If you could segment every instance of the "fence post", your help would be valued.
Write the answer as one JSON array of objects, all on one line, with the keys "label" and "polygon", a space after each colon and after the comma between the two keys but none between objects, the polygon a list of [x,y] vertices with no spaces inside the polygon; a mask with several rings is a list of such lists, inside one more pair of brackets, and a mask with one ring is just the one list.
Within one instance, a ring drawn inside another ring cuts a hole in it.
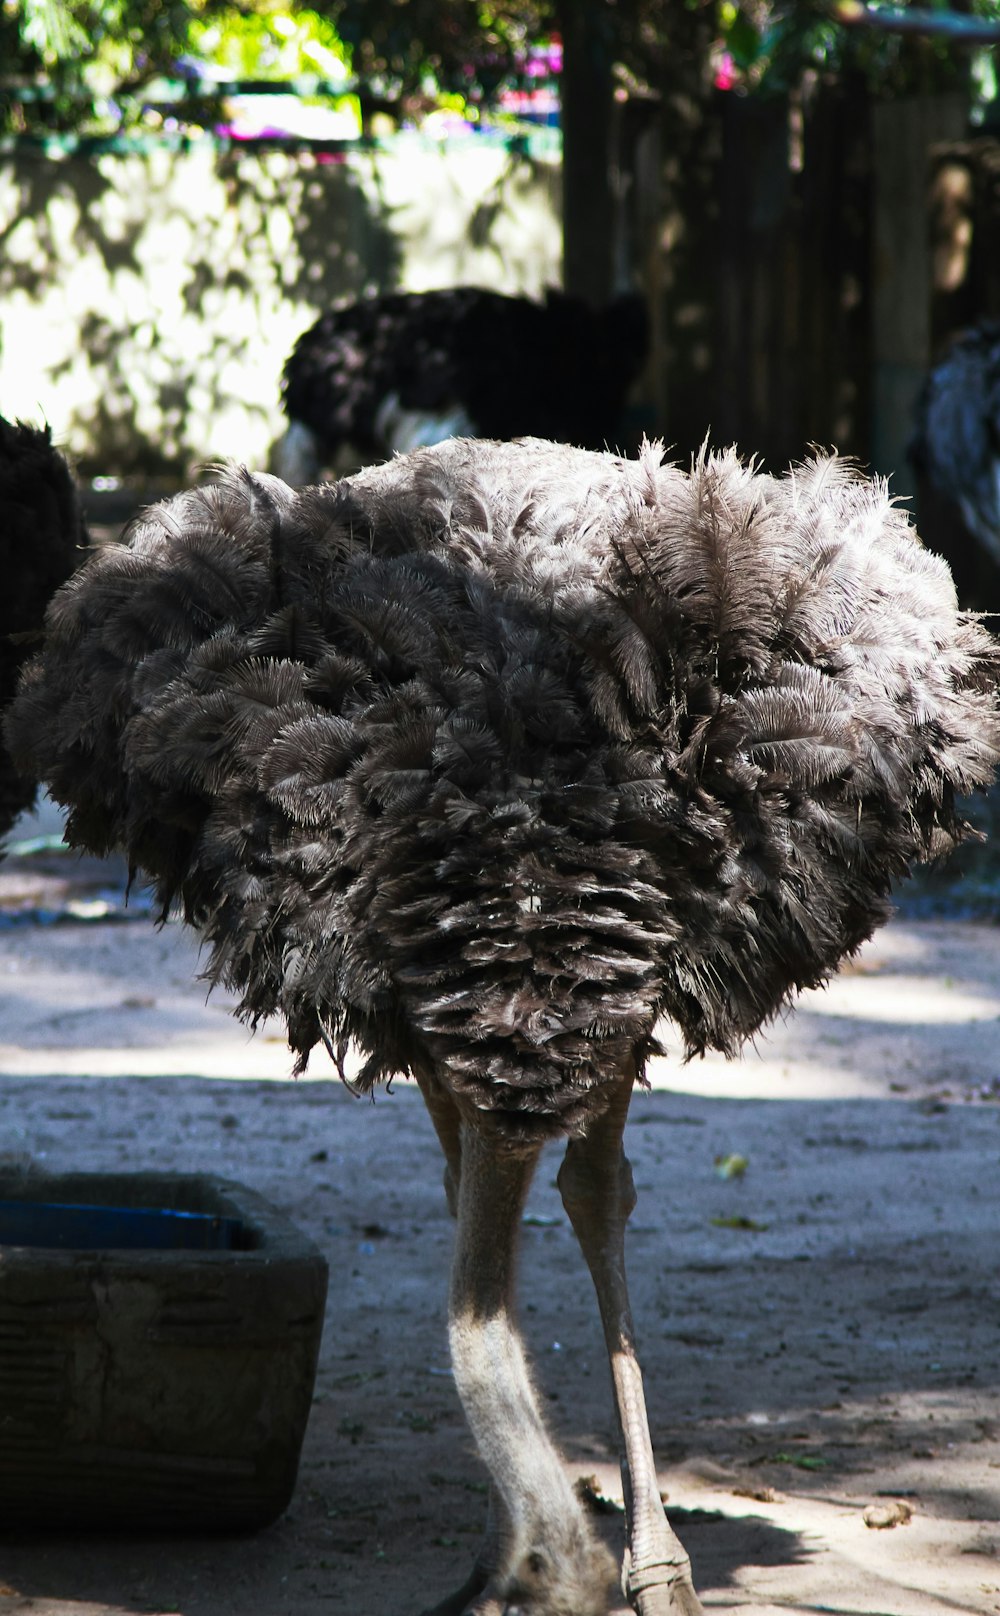
[{"label": "fence post", "polygon": [[930,148],[937,143],[961,138],[966,131],[967,105],[964,96],[918,97],[878,104],[873,109],[874,163],[871,295],[872,337],[872,414],[871,459],[874,470],[891,478],[894,493],[913,499],[916,485],[905,455],[912,431],[914,405],[932,354],[931,314],[933,287],[931,236],[929,217]]}]

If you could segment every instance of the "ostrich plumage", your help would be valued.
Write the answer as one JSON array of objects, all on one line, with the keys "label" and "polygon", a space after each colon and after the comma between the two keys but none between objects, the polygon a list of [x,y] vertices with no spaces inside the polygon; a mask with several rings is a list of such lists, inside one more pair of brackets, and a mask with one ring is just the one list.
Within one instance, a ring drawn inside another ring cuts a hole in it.
[{"label": "ostrich plumage", "polygon": [[995,609],[1000,603],[1000,321],[984,321],[960,333],[928,372],[917,401],[909,457],[921,484],[919,505],[921,526],[927,540],[948,558],[962,596],[981,608]]},{"label": "ostrich plumage", "polygon": [[275,468],[290,482],[316,481],[323,466],[334,463],[346,448],[367,462],[457,435],[504,439],[534,435],[597,450],[616,443],[628,391],[642,368],[648,348],[648,314],[639,294],[621,294],[597,310],[579,298],[551,288],[542,299],[506,294],[472,285],[416,293],[394,292],[364,297],[326,311],[298,338],[284,366],[281,393],[290,428],[275,454]]},{"label": "ostrich plumage", "polygon": [[[4,581],[0,597],[0,708],[4,708],[14,696],[22,666],[40,637],[45,610],[51,596],[75,568],[89,539],[71,469],[52,442],[49,428],[0,419],[0,576]],[[0,841],[8,833],[18,816],[32,806],[36,792],[36,781],[17,770],[7,748],[0,744]]]},{"label": "ostrich plumage", "polygon": [[776,480],[723,452],[679,471],[650,445],[633,461],[547,443],[452,440],[324,487],[299,490],[240,471],[149,510],[64,587],[48,613],[46,651],[29,668],[7,729],[12,750],[69,808],[68,835],[96,852],[119,846],[210,944],[208,976],[236,990],[244,1017],[283,1014],[300,1067],[319,1043],[342,1065],[348,1042],[361,1050],[359,1089],[401,1072],[417,1077],[441,1141],[458,1228],[449,1313],[455,1380],[492,1480],[490,1531],[469,1583],[438,1611],[580,1616],[605,1611],[609,1568],[569,1488],[538,1411],[513,1321],[514,1250],[525,1193],[544,1140],[568,1138],[559,1186],[598,1290],[622,1431],[628,1524],[625,1587],[640,1616],[690,1616],[699,1609],[686,1555],[662,1515],[623,1278],[623,1233],[635,1197],[621,1139],[629,1100],[663,1015],[677,1023],[689,1051],[734,1050],[803,987],[821,982],[887,917],[891,883],[963,835],[954,796],[989,783],[1000,753],[999,650],[977,621],[958,612],[947,567],[923,548],[884,490],[835,457],[818,457]]}]

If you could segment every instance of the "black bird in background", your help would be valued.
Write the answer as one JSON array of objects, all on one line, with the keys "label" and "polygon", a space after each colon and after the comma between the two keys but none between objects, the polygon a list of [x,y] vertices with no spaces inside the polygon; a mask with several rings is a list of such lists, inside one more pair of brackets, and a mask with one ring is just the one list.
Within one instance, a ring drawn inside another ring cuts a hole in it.
[{"label": "black bird in background", "polygon": [[[0,710],[5,708],[14,696],[21,668],[31,651],[37,650],[45,610],[56,589],[76,567],[89,541],[73,476],[62,454],[52,445],[50,429],[10,422],[0,417],[0,578]],[[21,814],[34,805],[36,781],[18,771],[7,749],[0,743],[0,842]]]},{"label": "black bird in background", "polygon": [[919,515],[924,540],[948,559],[963,603],[983,609],[1000,610],[1000,321],[984,321],[959,336],[927,376],[917,404],[915,427],[908,454],[920,482]]},{"label": "black bird in background", "polygon": [[283,370],[283,400],[290,427],[275,456],[275,468],[289,483],[310,483],[347,448],[361,461],[378,460],[453,436],[511,439],[531,435],[593,449],[616,448],[627,394],[642,369],[649,343],[645,302],[636,294],[624,294],[596,312],[580,298],[551,289],[541,301],[470,286],[415,293],[394,293],[368,297],[327,312],[299,338]]},{"label": "black bird in background", "polygon": [[687,474],[647,446],[636,461],[549,443],[452,440],[325,486],[300,490],[241,471],[144,512],[123,544],[99,550],[55,598],[43,654],[30,665],[6,730],[15,758],[69,807],[68,838],[101,854],[117,846],[152,877],[163,911],[176,904],[210,949],[208,976],[236,990],[246,1019],[282,1013],[300,1069],[317,1045],[343,1066],[349,1041],[360,1054],[359,1091],[404,1072],[418,1081],[442,1146],[457,1229],[448,1318],[456,1385],[492,1483],[486,1540],[466,1585],[435,1608],[439,1616],[604,1616],[614,1575],[546,1430],[515,1321],[515,1264],[525,1196],[546,1140],[566,1141],[558,1186],[596,1285],[620,1423],[627,1518],[624,1587],[639,1616],[697,1616],[690,1564],[660,1504],[625,1280],[624,1227],[636,1199],[622,1136],[662,1015],[676,1022],[689,1052],[734,1051],[802,988],[820,983],[888,917],[891,883],[964,835],[954,796],[989,783],[1000,754],[1000,650],[977,620],[960,614],[946,564],[924,548],[885,491],[833,457],[819,457],[779,478],[756,474],[731,453],[702,455]]}]

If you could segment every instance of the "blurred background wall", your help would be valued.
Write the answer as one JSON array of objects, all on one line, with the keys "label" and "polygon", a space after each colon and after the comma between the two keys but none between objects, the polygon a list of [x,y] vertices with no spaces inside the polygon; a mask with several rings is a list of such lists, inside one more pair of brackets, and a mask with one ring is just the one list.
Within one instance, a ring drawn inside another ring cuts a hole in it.
[{"label": "blurred background wall", "polygon": [[0,397],[5,415],[47,420],[84,475],[171,477],[196,463],[229,457],[261,467],[284,426],[279,393],[280,371],[296,337],[334,300],[389,286],[412,291],[467,282],[536,295],[562,279],[559,155],[537,155],[502,141],[438,141],[404,133],[374,148],[332,152],[225,146],[211,139],[61,153],[22,145],[0,158]]}]

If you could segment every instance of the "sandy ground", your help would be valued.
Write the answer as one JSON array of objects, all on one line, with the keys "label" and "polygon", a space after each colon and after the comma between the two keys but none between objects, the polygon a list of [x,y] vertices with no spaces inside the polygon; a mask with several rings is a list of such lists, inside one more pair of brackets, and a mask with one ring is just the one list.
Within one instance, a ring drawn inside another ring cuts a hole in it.
[{"label": "sandy ground", "polygon": [[[630,1235],[631,1275],[661,1480],[708,1610],[935,1616],[1000,1609],[1000,931],[981,923],[895,921],[826,992],[811,994],[740,1063],[657,1061],[651,1092],[636,1095],[628,1139],[640,1196]],[[330,1299],[315,1399],[292,1507],[271,1529],[242,1539],[3,1538],[0,1524],[1,1616],[412,1616],[464,1578],[483,1521],[484,1477],[465,1431],[447,1364],[444,1303],[450,1236],[435,1142],[417,1094],[405,1083],[373,1104],[355,1100],[320,1061],[296,1084],[277,1028],[248,1037],[217,994],[206,1003],[193,942],[176,926],[121,920],[118,870],[37,856],[10,858],[0,879],[0,1158],[57,1168],[162,1168],[225,1173],[265,1194],[320,1243],[330,1261]],[[524,1229],[523,1317],[541,1391],[573,1477],[594,1477],[607,1500],[621,1501],[608,1379],[591,1289],[554,1187],[556,1152],[544,1159]],[[897,1500],[910,1507],[909,1523],[881,1530],[865,1524],[865,1510]],[[715,1159],[738,1152],[749,1162],[742,1178],[720,1178]],[[622,1535],[619,1510],[597,1520],[617,1552]]]}]

